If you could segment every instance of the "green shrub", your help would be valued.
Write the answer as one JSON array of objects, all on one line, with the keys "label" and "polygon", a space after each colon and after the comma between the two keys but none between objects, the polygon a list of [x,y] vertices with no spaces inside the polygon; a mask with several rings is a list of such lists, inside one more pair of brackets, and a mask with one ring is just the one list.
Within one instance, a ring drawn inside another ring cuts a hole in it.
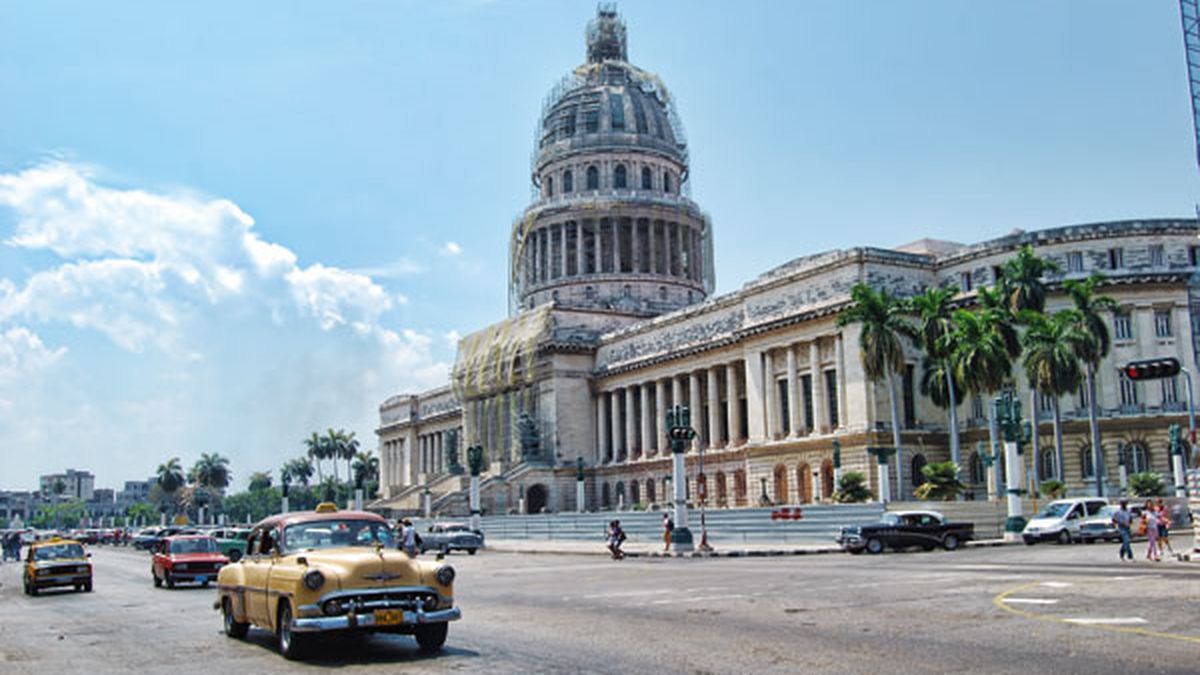
[{"label": "green shrub", "polygon": [[838,488],[832,495],[833,501],[839,503],[855,503],[864,502],[874,498],[874,493],[866,486],[866,476],[861,472],[850,471],[843,474],[840,479]]},{"label": "green shrub", "polygon": [[962,490],[966,489],[966,485],[959,481],[957,477],[958,466],[951,461],[929,463],[922,468],[922,474],[926,481],[916,489],[914,494],[917,499],[928,500],[953,501]]},{"label": "green shrub", "polygon": [[1042,495],[1050,499],[1062,499],[1066,494],[1066,485],[1061,481],[1054,479],[1050,479],[1041,482],[1039,489]]},{"label": "green shrub", "polygon": [[1166,496],[1166,488],[1162,479],[1157,473],[1148,471],[1133,474],[1129,476],[1129,488],[1132,495],[1138,497],[1151,497]]}]

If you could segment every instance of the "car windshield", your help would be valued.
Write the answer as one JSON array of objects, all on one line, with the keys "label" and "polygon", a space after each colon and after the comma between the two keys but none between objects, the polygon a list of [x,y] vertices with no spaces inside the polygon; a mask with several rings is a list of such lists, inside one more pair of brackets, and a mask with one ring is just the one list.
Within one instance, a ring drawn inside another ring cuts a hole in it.
[{"label": "car windshield", "polygon": [[1073,505],[1070,503],[1052,503],[1045,508],[1042,512],[1036,516],[1040,518],[1061,518],[1066,515]]},{"label": "car windshield", "polygon": [[394,547],[393,535],[386,523],[368,520],[335,519],[301,523],[289,526],[285,529],[282,545],[284,552],[292,552],[319,549],[352,546],[374,546],[378,544],[386,548]]},{"label": "car windshield", "polygon": [[880,522],[886,525],[895,525],[899,524],[899,516],[894,513],[885,513],[881,518]]},{"label": "car windshield", "polygon": [[1101,517],[1109,519],[1115,514],[1119,511],[1119,506],[1109,505],[1104,507],[1097,513],[1097,517]]},{"label": "car windshield", "polygon": [[84,557],[84,552],[82,546],[78,544],[61,544],[57,545],[47,545],[36,548],[34,552],[35,560],[43,561],[61,559],[75,559]]},{"label": "car windshield", "polygon": [[175,554],[202,553],[212,553],[216,551],[216,542],[211,538],[197,538],[195,539],[184,539],[172,541],[170,545],[170,553]]}]

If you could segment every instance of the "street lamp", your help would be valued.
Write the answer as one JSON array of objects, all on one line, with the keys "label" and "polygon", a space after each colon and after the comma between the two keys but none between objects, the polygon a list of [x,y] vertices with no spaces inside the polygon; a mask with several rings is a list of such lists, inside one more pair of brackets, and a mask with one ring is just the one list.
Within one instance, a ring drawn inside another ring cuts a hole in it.
[{"label": "street lamp", "polygon": [[673,460],[675,526],[671,533],[671,542],[677,552],[693,551],[693,536],[687,524],[686,482],[685,477],[684,456],[688,443],[697,436],[695,430],[690,427],[690,414],[687,406],[674,406],[667,414],[666,418]]}]

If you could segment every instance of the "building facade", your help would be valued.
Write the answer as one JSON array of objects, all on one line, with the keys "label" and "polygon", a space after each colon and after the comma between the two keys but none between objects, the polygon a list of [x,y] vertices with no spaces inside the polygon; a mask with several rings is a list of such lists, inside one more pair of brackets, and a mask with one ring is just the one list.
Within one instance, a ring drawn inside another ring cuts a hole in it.
[{"label": "building facade", "polygon": [[[1090,224],[1014,234],[976,244],[924,240],[896,249],[864,247],[806,255],[767,272],[731,293],[713,298],[712,223],[688,195],[688,153],[673,101],[660,79],[628,63],[624,25],[614,11],[602,8],[587,30],[587,61],[550,92],[541,119],[532,172],[538,196],[514,225],[510,256],[511,317],[462,338],[450,385],[427,393],[390,397],[380,408],[382,496],[375,509],[409,511],[466,512],[462,448],[482,444],[490,461],[481,490],[485,512],[575,510],[576,460],[583,459],[588,510],[666,503],[671,470],[664,414],[673,405],[689,405],[697,435],[687,455],[688,495],[695,497],[702,453],[708,503],[722,508],[828,500],[834,488],[835,441],[842,471],[862,470],[877,491],[876,461],[867,448],[892,445],[887,389],[864,376],[856,326],[837,327],[837,317],[850,305],[850,288],[859,281],[906,297],[935,286],[958,285],[958,303],[969,306],[1024,244],[1059,266],[1049,278],[1048,312],[1069,305],[1060,282],[1099,273],[1105,277],[1101,290],[1120,305],[1110,317],[1114,348],[1097,373],[1105,480],[1117,491],[1118,464],[1170,474],[1165,431],[1170,423],[1186,423],[1186,386],[1181,378],[1139,384],[1119,377],[1118,365],[1132,358],[1174,356],[1195,373],[1200,289],[1196,279],[1200,225],[1193,219],[1157,219]],[[892,473],[894,498],[911,495],[925,463],[949,459],[947,413],[921,394],[922,356],[909,344],[906,368],[899,378],[902,453]],[[1097,473],[1091,459],[1084,394],[1059,400],[1064,422],[1064,476],[1071,492],[1094,492]],[[987,400],[964,396],[958,411],[964,477],[977,499],[988,495]],[[1013,386],[1038,411],[1037,448],[1023,455],[1034,481],[1057,475],[1048,398],[1030,394],[1018,367]]]},{"label": "building facade", "polygon": [[59,495],[55,488],[61,483],[62,488],[61,497],[79,499],[85,501],[89,501],[93,498],[95,489],[95,477],[91,472],[68,469],[62,473],[43,475],[39,477],[39,490],[44,497],[49,499]]}]

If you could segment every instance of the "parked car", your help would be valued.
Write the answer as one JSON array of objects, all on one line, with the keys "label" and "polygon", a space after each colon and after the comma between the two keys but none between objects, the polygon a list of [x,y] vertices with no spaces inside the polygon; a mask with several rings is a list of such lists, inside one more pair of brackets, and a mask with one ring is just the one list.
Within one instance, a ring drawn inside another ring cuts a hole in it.
[{"label": "parked car", "polygon": [[[1120,509],[1118,505],[1109,504],[1100,509],[1094,516],[1087,517],[1079,525],[1079,539],[1085,543],[1092,543],[1098,540],[1103,540],[1115,542],[1120,540],[1120,536],[1111,518]],[[1135,525],[1132,529],[1132,534],[1136,537],[1137,530],[1136,523],[1137,519],[1141,517],[1142,508],[1140,504],[1130,503],[1129,510]]]},{"label": "parked car", "polygon": [[231,562],[235,562],[244,555],[247,541],[251,530],[244,528],[219,528],[208,533],[216,540],[219,551],[229,558]]},{"label": "parked car", "polygon": [[150,551],[155,550],[160,542],[166,537],[180,535],[193,535],[199,533],[193,528],[182,526],[170,526],[159,528],[149,528],[138,533],[133,540],[133,544],[136,549]]},{"label": "parked car", "polygon": [[974,523],[959,523],[947,522],[941,513],[930,511],[900,511],[884,513],[879,523],[842,527],[837,540],[844,550],[856,555],[865,551],[876,555],[886,548],[899,549],[918,546],[930,551],[939,545],[947,550],[954,550],[974,538]]},{"label": "parked car", "polygon": [[154,586],[160,587],[165,583],[168,588],[173,588],[177,583],[184,582],[196,583],[206,587],[215,579],[222,567],[229,563],[229,559],[218,551],[216,540],[207,535],[179,535],[166,537],[160,541],[153,553],[151,568]]},{"label": "parked car", "polygon": [[381,515],[358,511],[338,511],[335,505],[325,503],[312,512],[295,512],[272,516],[255,525],[249,537],[244,558],[221,569],[218,580],[219,595],[214,607],[222,612],[225,634],[234,638],[244,637],[251,625],[274,632],[281,653],[289,660],[303,657],[310,637],[318,633],[379,632],[413,634],[423,651],[439,650],[447,638],[449,622],[462,617],[453,599],[454,568],[443,563],[414,560],[396,549],[391,527]]},{"label": "parked car", "polygon": [[72,586],[77,591],[91,592],[93,588],[93,570],[89,554],[85,553],[82,543],[68,539],[51,538],[30,545],[24,565],[23,580],[24,592],[28,595],[35,596],[44,588]]},{"label": "parked car", "polygon": [[434,550],[444,554],[454,550],[465,550],[468,554],[473,555],[484,545],[482,532],[471,530],[467,524],[458,522],[447,522],[431,524],[426,533],[421,534],[420,552]]},{"label": "parked car", "polygon": [[1067,544],[1081,539],[1080,526],[1085,519],[1097,515],[1108,503],[1104,498],[1072,498],[1056,500],[1048,504],[1045,509],[1029,520],[1022,532],[1022,538],[1026,544],[1031,545],[1040,541],[1056,541],[1061,544]]}]

